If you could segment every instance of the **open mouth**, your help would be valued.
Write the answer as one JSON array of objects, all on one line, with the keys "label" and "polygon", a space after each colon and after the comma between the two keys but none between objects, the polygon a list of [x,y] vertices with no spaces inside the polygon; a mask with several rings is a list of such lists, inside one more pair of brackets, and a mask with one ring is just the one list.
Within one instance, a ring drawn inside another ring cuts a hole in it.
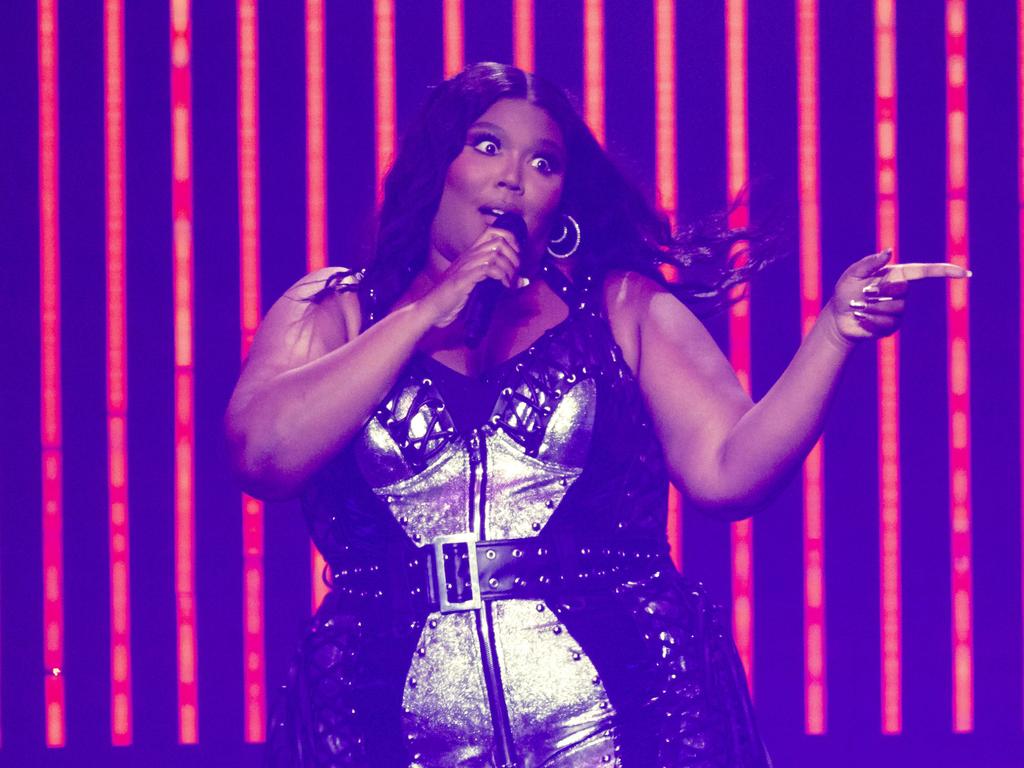
[{"label": "open mouth", "polygon": [[524,213],[522,209],[518,207],[503,207],[482,205],[478,209],[484,216],[491,216],[495,218],[507,213],[519,216],[520,217],[524,217]]},{"label": "open mouth", "polygon": [[479,209],[482,214],[493,217],[495,219],[504,214],[506,210],[499,208],[494,208],[486,206],[481,206]]}]

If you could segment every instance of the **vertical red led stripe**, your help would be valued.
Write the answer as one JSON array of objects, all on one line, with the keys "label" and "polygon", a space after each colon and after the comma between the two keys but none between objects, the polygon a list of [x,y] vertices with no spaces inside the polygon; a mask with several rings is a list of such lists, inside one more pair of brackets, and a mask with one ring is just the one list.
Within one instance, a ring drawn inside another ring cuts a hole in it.
[{"label": "vertical red led stripe", "polygon": [[[444,61],[444,78],[449,78],[461,71],[464,67],[464,12],[462,0],[444,0],[443,7],[443,39]],[[394,14],[393,3],[390,3],[392,20]]]},{"label": "vertical red led stripe", "polygon": [[[383,196],[383,180],[394,158],[396,142],[396,81],[395,58],[395,11],[394,0],[374,0],[375,87],[376,185],[378,192],[378,206]],[[446,10],[445,28],[448,23]]]},{"label": "vertical red led stripe", "polygon": [[[806,336],[817,318],[821,304],[820,205],[818,107],[817,0],[797,0],[798,172],[800,219],[801,336]],[[804,640],[805,714],[805,732],[812,734],[824,734],[827,728],[825,635],[823,441],[819,440],[810,453],[803,467]]]},{"label": "vertical red led stripe", "polygon": [[676,0],[654,0],[655,48],[655,125],[656,199],[658,208],[674,223],[677,215],[678,199],[678,168],[676,102],[676,41],[675,36],[676,14]]},{"label": "vertical red led stripe", "polygon": [[[658,208],[675,226],[678,204],[678,174],[676,100],[676,43],[675,38],[676,16],[676,0],[653,0],[655,55],[655,134],[656,200]],[[680,572],[683,566],[683,527],[682,496],[678,489],[669,485],[667,532],[671,559]]]},{"label": "vertical red led stripe", "polygon": [[107,346],[107,402],[111,665],[111,737],[113,745],[126,746],[132,743],[130,599],[127,433],[126,242],[124,112],[124,26],[122,0],[106,0],[104,6],[105,139]]},{"label": "vertical red led stripe", "polygon": [[306,66],[307,166],[307,270],[312,271],[326,267],[327,238],[326,215],[325,148],[326,115],[325,110],[325,24],[323,0],[306,0],[305,11]]},{"label": "vertical red led stripe", "polygon": [[[901,678],[902,654],[901,629],[900,522],[901,518],[899,420],[899,359],[898,334],[879,340],[877,347],[878,364],[879,474],[880,627],[881,675],[881,729],[884,734],[896,734],[902,731]],[[876,0],[874,29],[875,47],[876,207],[876,249],[892,247],[898,257],[898,173],[896,146],[897,113],[896,108],[896,39],[895,0]]]},{"label": "vertical red led stripe", "polygon": [[[260,244],[258,96],[258,20],[256,0],[238,0],[237,11],[238,56],[237,65],[238,95],[237,99],[240,261],[240,297],[241,359],[245,361],[260,320]],[[266,696],[264,604],[264,506],[258,499],[242,494],[243,590],[244,738],[247,743],[264,742],[266,733]]]},{"label": "vertical red led stripe", "polygon": [[46,738],[47,747],[64,747],[66,740],[63,664],[64,634],[63,614],[62,497],[62,417],[60,383],[60,287],[58,112],[58,37],[56,0],[38,0],[39,155],[40,233],[41,450],[42,466],[42,533],[44,664],[47,673],[44,687]]},{"label": "vertical red led stripe", "polygon": [[584,0],[584,96],[584,119],[600,144],[605,145],[605,96],[604,29],[604,0]]},{"label": "vertical red led stripe", "polygon": [[197,636],[195,599],[194,388],[193,345],[193,227],[191,121],[191,39],[190,0],[171,0],[171,31],[172,181],[175,413],[175,566],[178,663],[178,693],[179,743],[194,744],[198,742]]},{"label": "vertical red led stripe", "polygon": [[528,72],[533,72],[535,67],[534,46],[534,0],[514,0],[513,11],[513,52],[515,66]]},{"label": "vertical red led stripe", "polygon": [[[955,732],[971,732],[974,726],[971,534],[969,365],[969,320],[967,281],[949,281],[947,289],[947,330],[950,492],[953,683],[953,728]],[[947,133],[947,229],[946,260],[968,269],[967,150],[967,49],[965,0],[946,0]]]},{"label": "vertical red led stripe", "polygon": [[[743,199],[748,178],[747,101],[747,59],[746,0],[725,0],[726,26],[727,183],[730,201],[736,201],[736,205],[730,212],[730,227],[745,227],[749,220],[748,200]],[[739,655],[744,667],[752,697],[754,692],[753,603],[753,521],[749,518],[731,524],[732,593],[733,603],[732,620],[733,632]],[[729,337],[730,359],[742,386],[749,395],[751,391],[751,339],[749,298],[743,297],[729,308]]]},{"label": "vertical red led stripe", "polygon": [[[326,124],[325,95],[325,24],[323,0],[306,0],[305,12],[306,68],[306,106],[307,128],[306,154],[307,166],[307,271],[311,272],[325,267],[327,263],[327,247],[325,146]],[[322,576],[325,565],[322,555],[312,542],[310,546],[311,588],[311,609],[315,613],[328,590]]]},{"label": "vertical red led stripe", "polygon": [[[1024,297],[1024,0],[1018,0],[1017,16],[1018,28],[1017,94],[1018,98],[1018,140],[1019,228],[1018,232],[1020,253],[1019,266],[1020,296]],[[1019,357],[1018,362],[1021,388],[1019,401],[1021,415],[1019,449],[1021,453],[1021,492],[1020,501],[1022,538],[1020,543],[1022,612],[1024,616],[1024,301],[1020,303],[1019,336]],[[1024,625],[1022,625],[1021,647],[1024,652]]]}]

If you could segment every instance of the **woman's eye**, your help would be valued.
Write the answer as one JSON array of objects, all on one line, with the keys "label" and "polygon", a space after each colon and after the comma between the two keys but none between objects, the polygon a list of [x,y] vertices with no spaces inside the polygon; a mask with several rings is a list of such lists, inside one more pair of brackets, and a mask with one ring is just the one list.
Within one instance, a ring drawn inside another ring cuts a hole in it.
[{"label": "woman's eye", "polygon": [[533,167],[545,174],[551,174],[554,170],[552,163],[547,158],[541,157],[536,157],[532,163]]},{"label": "woman's eye", "polygon": [[498,151],[499,147],[498,143],[491,138],[480,138],[475,141],[473,145],[475,149],[485,154],[492,155]]}]

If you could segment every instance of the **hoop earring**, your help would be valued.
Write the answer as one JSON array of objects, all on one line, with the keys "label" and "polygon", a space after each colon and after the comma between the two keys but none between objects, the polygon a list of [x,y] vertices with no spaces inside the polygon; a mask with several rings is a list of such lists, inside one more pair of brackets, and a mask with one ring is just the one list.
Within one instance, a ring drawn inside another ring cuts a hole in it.
[{"label": "hoop earring", "polygon": [[581,241],[581,229],[579,224],[571,215],[563,213],[559,222],[560,230],[558,236],[550,239],[546,249],[548,254],[557,259],[566,259],[572,256],[579,248]]}]

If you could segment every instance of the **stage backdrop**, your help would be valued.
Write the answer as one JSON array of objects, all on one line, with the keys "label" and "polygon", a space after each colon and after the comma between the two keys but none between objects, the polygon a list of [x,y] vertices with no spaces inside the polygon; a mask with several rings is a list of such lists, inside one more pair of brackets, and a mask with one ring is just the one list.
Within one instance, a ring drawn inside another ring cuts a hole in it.
[{"label": "stage backdrop", "polygon": [[723,603],[747,666],[765,739],[780,766],[851,765],[1020,766],[1024,760],[1021,620],[1020,9],[1012,0],[642,0],[376,0],[102,1],[16,0],[3,6],[0,210],[1,362],[0,764],[256,765],[268,711],[319,592],[302,517],[295,502],[262,504],[242,496],[227,467],[221,417],[258,317],[312,265],[356,265],[366,258],[382,172],[429,86],[470,61],[516,62],[564,85],[621,166],[680,225],[725,208],[730,195],[750,184],[750,203],[731,215],[783,223],[792,254],[755,281],[748,301],[708,324],[756,398],[770,389],[846,264],[887,245],[901,261],[957,261],[975,270],[969,286],[915,285],[898,341],[860,347],[844,375],[824,437],[805,468],[748,524],[732,526],[675,503],[670,534],[677,561]]}]

